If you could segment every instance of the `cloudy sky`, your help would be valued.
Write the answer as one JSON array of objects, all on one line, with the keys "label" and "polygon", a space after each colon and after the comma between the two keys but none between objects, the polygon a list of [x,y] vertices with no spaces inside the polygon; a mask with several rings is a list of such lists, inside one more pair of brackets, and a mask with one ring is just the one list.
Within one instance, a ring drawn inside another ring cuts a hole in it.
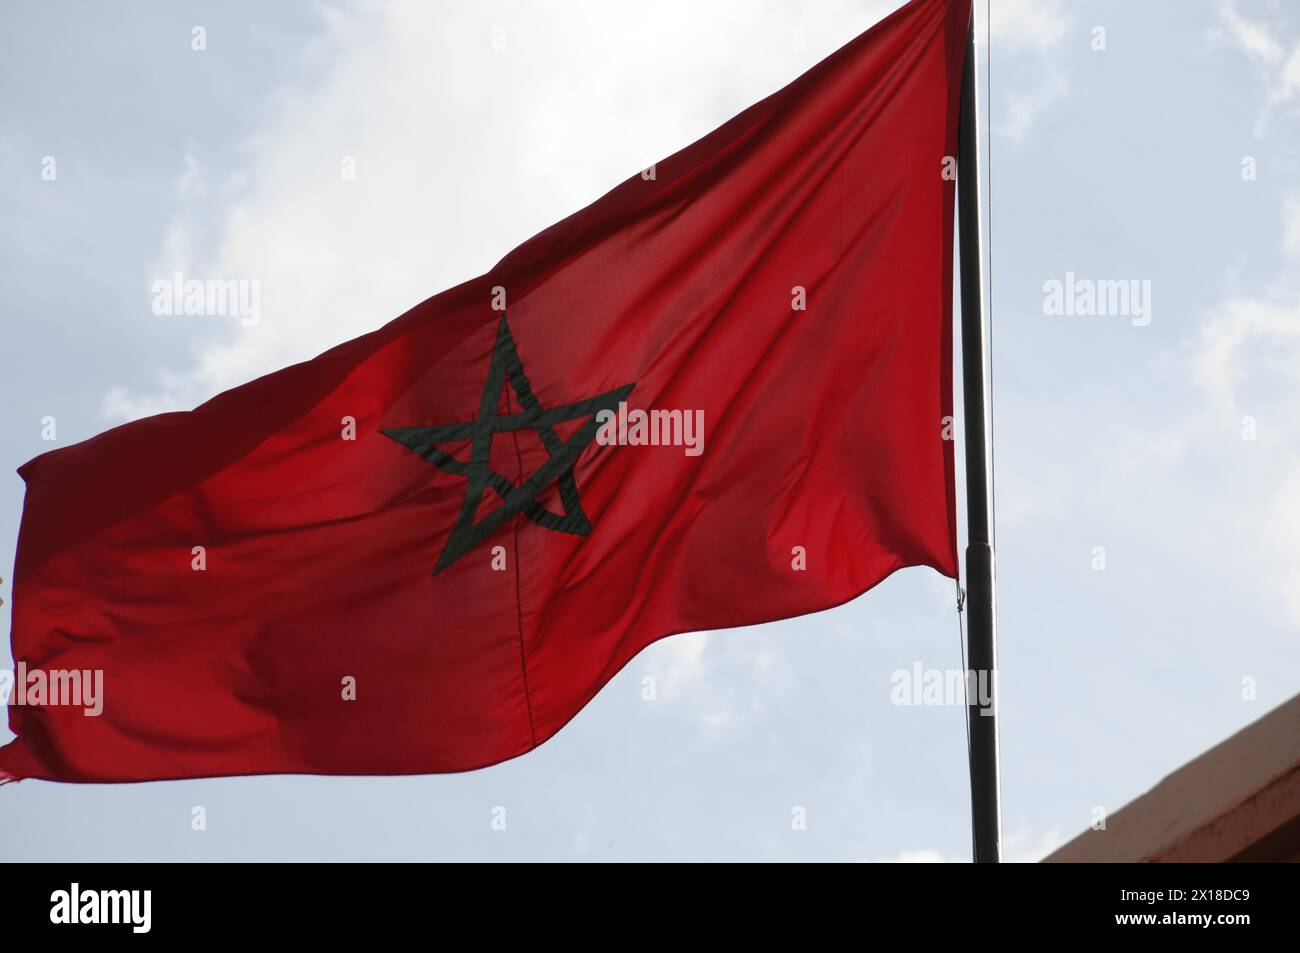
[{"label": "cloudy sky", "polygon": [[[0,46],[0,328],[0,574],[9,580],[22,502],[21,462],[140,415],[191,407],[215,393],[379,326],[427,296],[485,271],[517,244],[780,87],[899,5],[885,0],[664,0],[653,5],[566,0],[405,3],[74,3],[10,4]],[[1300,9],[1279,0],[992,0],[991,217],[1004,815],[1008,856],[1034,860],[1300,689]],[[560,735],[523,759],[465,775],[380,779],[273,777],[108,786],[23,783],[0,788],[0,859],[965,859],[970,857],[963,708],[892,704],[893,672],[961,667],[952,581],[907,569],[844,608],[754,629],[673,637],[646,650]],[[175,272],[260,280],[261,322],[155,317],[150,284]],[[1046,314],[1044,285],[1067,278],[1150,281],[1149,319]],[[191,830],[193,808],[205,808],[207,830]],[[656,678],[657,698],[642,699],[645,676]]]}]

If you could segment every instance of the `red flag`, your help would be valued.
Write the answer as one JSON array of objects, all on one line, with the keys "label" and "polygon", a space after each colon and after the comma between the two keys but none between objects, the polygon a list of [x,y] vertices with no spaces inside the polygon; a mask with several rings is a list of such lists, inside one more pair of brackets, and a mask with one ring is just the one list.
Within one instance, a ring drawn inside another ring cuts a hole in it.
[{"label": "red flag", "polygon": [[957,117],[969,0],[916,0],[779,92],[515,250],[488,274],[433,297],[378,331],[216,397],[193,411],[143,419],[30,461],[14,588],[13,651],[19,673],[9,721],[18,738],[0,751],[3,775],[78,781],[140,780],[268,773],[398,774],[467,770],[522,754],[554,735],[642,647],[671,633],[754,624],[824,609],[854,598],[902,566],[922,565],[956,575],[951,406],[951,257]]}]

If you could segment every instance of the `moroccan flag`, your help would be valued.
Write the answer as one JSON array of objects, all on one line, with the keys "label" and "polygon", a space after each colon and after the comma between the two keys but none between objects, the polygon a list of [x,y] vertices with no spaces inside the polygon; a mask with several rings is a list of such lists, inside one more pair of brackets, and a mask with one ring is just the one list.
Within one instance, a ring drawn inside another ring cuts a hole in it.
[{"label": "moroccan flag", "polygon": [[[951,372],[952,176],[969,0],[915,0],[788,86],[514,250],[486,275],[439,294],[377,331],[213,398],[193,411],[150,417],[38,457],[19,470],[28,487],[17,553],[11,644],[20,677],[9,713],[16,740],[0,750],[0,770],[9,778],[122,781],[272,773],[393,774],[466,770],[521,755],[553,736],[642,648],[668,634],[755,624],[825,609],[854,598],[903,566],[956,574]],[[93,708],[68,696],[94,673],[103,681]]]}]

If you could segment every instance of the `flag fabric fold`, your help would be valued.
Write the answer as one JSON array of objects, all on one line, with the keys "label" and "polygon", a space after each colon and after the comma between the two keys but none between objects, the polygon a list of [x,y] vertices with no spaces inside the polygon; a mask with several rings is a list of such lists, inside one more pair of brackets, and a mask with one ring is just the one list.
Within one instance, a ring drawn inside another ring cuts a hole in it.
[{"label": "flag fabric fold", "polygon": [[[664,635],[777,620],[845,603],[906,565],[957,574],[952,445],[952,234],[959,93],[970,0],[915,0],[775,94],[516,249],[487,274],[431,298],[376,332],[222,394],[192,411],[147,418],[38,457],[19,469],[27,487],[14,579],[12,645],[19,678],[8,714],[16,739],[0,750],[0,774],[9,779],[128,781],[271,773],[394,774],[470,770],[522,754],[553,736],[639,651]],[[98,676],[100,712],[86,704]]]}]

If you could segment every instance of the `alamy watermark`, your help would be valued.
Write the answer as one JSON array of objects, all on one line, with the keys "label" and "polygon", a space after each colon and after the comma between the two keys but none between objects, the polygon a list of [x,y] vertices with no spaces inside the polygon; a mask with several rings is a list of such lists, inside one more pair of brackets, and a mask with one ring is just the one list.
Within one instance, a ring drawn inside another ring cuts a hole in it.
[{"label": "alamy watermark", "polygon": [[103,713],[103,669],[28,669],[25,662],[19,661],[16,672],[6,669],[0,670],[0,704],[22,706],[82,707],[85,716],[96,717]]},{"label": "alamy watermark", "polygon": [[155,280],[152,285],[152,312],[158,316],[236,317],[244,327],[252,327],[260,323],[260,281],[253,279],[186,279],[182,272],[176,272],[172,277]]},{"label": "alamy watermark", "polygon": [[897,706],[947,706],[978,705],[982,716],[995,716],[997,704],[996,670],[979,670],[925,669],[918,660],[911,669],[897,669],[891,675],[891,703]]},{"label": "alamy watermark", "polygon": [[1152,322],[1152,283],[1150,279],[1098,279],[1078,278],[1073,271],[1067,271],[1064,280],[1050,279],[1043,284],[1043,313],[1050,316],[1079,316],[1130,317],[1133,327],[1145,327]]},{"label": "alamy watermark", "polygon": [[637,409],[629,411],[626,402],[620,402],[617,411],[605,409],[597,413],[596,420],[599,426],[595,439],[601,445],[640,446],[681,446],[686,456],[699,457],[704,451],[704,413],[702,409],[688,410]]},{"label": "alamy watermark", "polygon": [[71,882],[69,890],[56,890],[50,894],[51,907],[49,918],[51,923],[57,925],[87,924],[92,925],[129,925],[134,933],[141,934],[151,932],[151,889],[92,890],[82,888],[78,882]]}]

